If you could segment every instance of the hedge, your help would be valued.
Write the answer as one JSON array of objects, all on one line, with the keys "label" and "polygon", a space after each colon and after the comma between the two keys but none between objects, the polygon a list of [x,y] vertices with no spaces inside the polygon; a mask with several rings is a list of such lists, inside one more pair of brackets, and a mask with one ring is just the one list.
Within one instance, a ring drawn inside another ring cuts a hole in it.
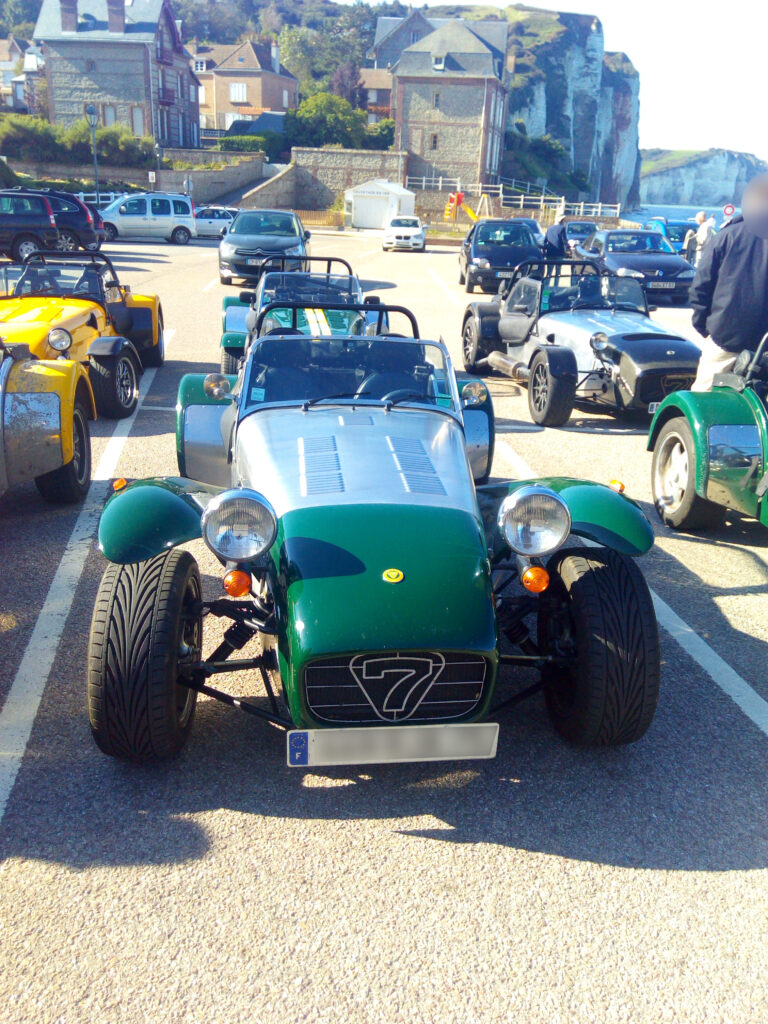
[{"label": "hedge", "polygon": [[[85,119],[66,127],[55,125],[36,117],[12,115],[0,115],[0,154],[10,158],[29,162],[80,165],[92,159],[91,130]],[[96,129],[97,156],[100,162],[112,166],[150,169],[155,167],[154,140],[150,137],[136,138],[126,126],[115,125]]]}]

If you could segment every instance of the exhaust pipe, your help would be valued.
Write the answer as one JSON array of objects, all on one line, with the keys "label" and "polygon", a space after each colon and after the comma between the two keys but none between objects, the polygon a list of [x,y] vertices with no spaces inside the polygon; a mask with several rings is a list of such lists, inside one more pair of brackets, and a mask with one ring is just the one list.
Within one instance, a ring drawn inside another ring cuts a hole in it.
[{"label": "exhaust pipe", "polygon": [[530,373],[528,366],[520,361],[512,359],[508,356],[498,351],[493,351],[487,357],[485,361],[491,368],[512,378],[517,381],[525,383],[528,381]]}]

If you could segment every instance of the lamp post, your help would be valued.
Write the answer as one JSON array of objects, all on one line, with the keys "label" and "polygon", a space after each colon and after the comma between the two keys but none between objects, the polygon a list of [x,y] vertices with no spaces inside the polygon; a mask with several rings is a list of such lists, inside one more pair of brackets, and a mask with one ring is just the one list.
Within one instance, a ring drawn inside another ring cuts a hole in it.
[{"label": "lamp post", "polygon": [[100,198],[98,172],[96,137],[96,126],[98,122],[98,112],[96,108],[93,104],[89,104],[84,110],[91,130],[94,170],[96,197],[96,206],[100,206]]}]

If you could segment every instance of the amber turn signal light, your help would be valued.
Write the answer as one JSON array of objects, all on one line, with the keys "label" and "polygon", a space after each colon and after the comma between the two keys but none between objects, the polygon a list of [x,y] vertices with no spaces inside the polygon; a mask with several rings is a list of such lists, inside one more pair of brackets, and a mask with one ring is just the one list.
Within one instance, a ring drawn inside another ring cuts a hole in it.
[{"label": "amber turn signal light", "polygon": [[619,493],[624,493],[625,489],[625,485],[620,481],[615,479],[610,481],[610,488]]},{"label": "amber turn signal light", "polygon": [[223,587],[228,594],[233,597],[243,597],[249,594],[251,587],[251,575],[241,570],[231,570],[225,576],[223,580]]},{"label": "amber turn signal light", "polygon": [[522,584],[529,592],[536,593],[540,593],[546,590],[549,584],[549,575],[546,569],[540,566],[529,566],[523,573],[521,579]]},{"label": "amber turn signal light", "polygon": [[113,490],[116,492],[121,490],[127,486],[127,480],[124,478],[117,478],[113,483]]}]

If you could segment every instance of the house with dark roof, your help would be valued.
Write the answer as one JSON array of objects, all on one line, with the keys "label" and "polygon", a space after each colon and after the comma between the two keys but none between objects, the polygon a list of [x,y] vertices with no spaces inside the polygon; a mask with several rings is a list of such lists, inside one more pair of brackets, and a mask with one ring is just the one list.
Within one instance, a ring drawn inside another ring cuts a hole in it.
[{"label": "house with dark roof", "polygon": [[281,63],[278,42],[264,43],[247,40],[234,46],[196,45],[190,63],[199,82],[200,126],[204,129],[227,130],[235,121],[255,119],[265,111],[284,112],[298,105],[298,80]]},{"label": "house with dark roof", "polygon": [[391,71],[385,69],[367,68],[360,68],[360,75],[361,86],[365,94],[365,107],[369,124],[376,124],[383,118],[390,118],[392,114],[392,96],[393,80]]},{"label": "house with dark roof", "polygon": [[168,0],[43,0],[34,33],[35,42],[39,43],[44,57],[50,121],[57,124],[70,124],[82,119],[89,103],[97,107],[102,126],[127,125],[136,136],[150,135],[164,146],[197,147],[199,143],[198,82],[189,66],[189,58],[182,44],[180,29]]},{"label": "house with dark roof", "polygon": [[25,110],[23,99],[19,102],[18,93],[13,84],[24,58],[28,45],[26,41],[17,39],[11,34],[7,39],[0,39],[0,73],[1,77],[0,92],[0,103],[3,107],[15,110]]},{"label": "house with dark roof", "polygon": [[485,42],[493,49],[505,55],[507,44],[509,24],[506,20],[465,20],[458,18],[430,18],[420,10],[413,10],[405,17],[379,17],[377,21],[375,37],[367,58],[373,62],[373,67],[383,69],[391,68],[396,64],[404,50],[422,40],[428,35],[447,24],[463,23],[479,38]]},{"label": "house with dark roof", "polygon": [[413,176],[458,178],[467,184],[497,182],[502,158],[507,96],[506,33],[489,35],[475,30],[491,23],[449,19],[403,50],[392,69],[394,86],[395,148],[408,151],[408,173]]}]

